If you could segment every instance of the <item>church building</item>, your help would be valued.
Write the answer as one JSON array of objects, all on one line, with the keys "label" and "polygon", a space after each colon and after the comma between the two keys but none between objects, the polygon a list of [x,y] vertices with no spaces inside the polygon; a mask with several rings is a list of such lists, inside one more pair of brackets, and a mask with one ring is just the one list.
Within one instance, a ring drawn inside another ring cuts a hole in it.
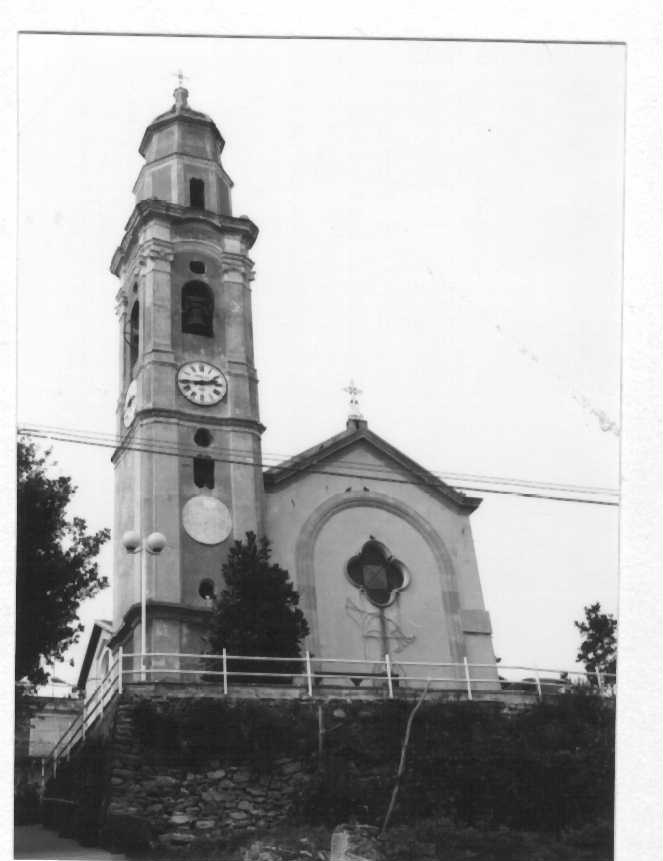
[{"label": "church building", "polygon": [[[233,542],[251,531],[270,538],[273,560],[289,572],[311,631],[305,647],[314,657],[382,661],[387,653],[399,675],[426,677],[428,663],[454,664],[445,674],[462,680],[464,663],[485,665],[472,671],[475,677],[497,680],[489,617],[484,605],[469,517],[482,501],[459,493],[373,432],[355,405],[344,429],[330,438],[270,469],[263,469],[258,391],[252,328],[253,247],[259,230],[248,217],[232,215],[232,181],[221,164],[225,140],[212,119],[188,105],[188,91],[180,85],[174,92],[174,105],[149,123],[138,150],[145,160],[134,186],[135,205],[110,268],[120,281],[117,303],[120,389],[115,416],[119,444],[112,457],[115,473],[113,618],[94,627],[79,684],[99,678],[109,650],[165,654],[151,659],[151,669],[179,666],[167,653],[204,653],[213,596],[223,590],[221,567]],[[141,597],[148,622],[141,631]],[[399,662],[423,664],[398,671]]]}]

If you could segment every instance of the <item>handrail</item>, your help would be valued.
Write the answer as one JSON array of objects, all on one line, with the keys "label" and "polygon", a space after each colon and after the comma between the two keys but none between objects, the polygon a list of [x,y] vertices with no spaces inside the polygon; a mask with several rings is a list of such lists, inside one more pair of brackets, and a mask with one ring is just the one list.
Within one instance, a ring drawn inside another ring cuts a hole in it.
[{"label": "handrail", "polygon": [[[548,667],[530,667],[520,664],[509,664],[495,663],[489,664],[469,663],[470,668],[475,668],[506,670],[522,670],[529,672],[568,674],[570,676],[589,676],[596,678],[596,671],[555,669]],[[219,661],[223,660],[223,654],[188,652],[145,652],[145,658],[197,658],[198,660]],[[226,654],[227,660],[240,661],[266,661],[283,662],[306,661],[306,655],[297,655],[287,658],[277,657],[270,655],[236,655]],[[404,667],[456,667],[463,668],[466,664],[450,661],[396,661],[390,656],[391,663]],[[366,658],[328,658],[310,655],[311,661],[316,663],[347,664],[383,664],[385,660],[370,660]],[[140,652],[124,652],[124,658],[141,658]],[[602,673],[601,676],[617,677],[615,673]],[[155,668],[153,672],[161,672],[163,668]]]},{"label": "handrail", "polygon": [[[175,652],[127,653],[120,648],[100,683],[84,701],[81,714],[72,722],[55,745],[46,761],[55,776],[59,761],[66,757],[103,713],[116,694],[122,694],[125,683],[138,684],[149,681],[150,675],[188,677],[218,677],[223,683],[223,694],[228,694],[228,680],[257,678],[262,680],[281,679],[304,679],[307,696],[312,697],[319,683],[334,676],[345,676],[354,684],[367,680],[381,680],[380,688],[390,698],[396,697],[395,689],[408,682],[445,684],[447,690],[463,694],[469,701],[478,692],[499,693],[506,696],[531,688],[539,700],[555,685],[561,690],[572,688],[572,678],[578,678],[583,686],[595,680],[599,693],[609,696],[614,695],[616,674],[489,663],[470,663],[466,657],[460,662],[401,661],[386,653],[382,659],[332,658],[315,656],[306,651],[305,655],[288,657],[232,655],[223,650],[221,654],[179,653]],[[228,669],[229,661],[240,662],[245,661],[299,664],[300,671],[289,668],[279,671],[255,670]],[[192,659],[200,663],[216,662],[222,669],[187,668],[186,663]],[[527,672],[533,674],[531,678],[506,679],[497,674],[509,671]],[[442,670],[444,674],[411,675],[407,670],[412,667]],[[171,660],[175,666],[151,666],[152,658]],[[541,673],[558,674],[556,679],[543,677]],[[134,667],[126,665],[137,658],[138,664]],[[342,669],[335,670],[328,668],[340,665]]]},{"label": "handrail", "polygon": [[45,763],[45,772],[50,767],[52,775],[56,776],[58,763],[67,756],[80,739],[84,740],[87,731],[103,714],[104,709],[111,702],[118,690],[122,672],[119,655],[110,665],[106,674],[99,684],[83,702],[81,712],[70,724],[56,743]]},{"label": "handrail", "polygon": [[[409,667],[445,669],[451,669],[451,675],[428,675],[431,682],[455,685],[466,692],[468,699],[472,699],[473,690],[480,690],[487,685],[498,685],[503,694],[515,693],[531,687],[540,699],[556,684],[562,689],[572,683],[573,678],[584,684],[595,679],[601,693],[612,695],[616,675],[594,672],[484,663],[471,663],[465,658],[462,662],[396,661],[389,655],[385,655],[383,660],[372,661],[354,658],[328,658],[314,656],[307,652],[300,657],[229,655],[224,648],[222,654],[207,654],[163,652],[145,654],[146,664],[152,657],[169,659],[170,667],[159,660],[159,666],[149,666],[143,673],[143,661],[136,667],[123,669],[123,674],[131,682],[136,675],[141,675],[140,681],[149,681],[149,676],[190,678],[204,675],[207,680],[216,677],[222,678],[224,694],[228,693],[228,681],[234,678],[263,680],[267,683],[274,678],[305,679],[309,695],[312,695],[313,686],[331,675],[346,675],[355,684],[380,677],[385,679],[390,699],[394,697],[393,675],[398,684],[422,681],[422,675],[411,675],[406,671]],[[228,661],[300,664],[300,671],[289,668],[282,673],[276,666],[271,669],[254,670],[228,669]],[[502,672],[527,671],[533,673],[533,678],[508,679],[496,674]],[[206,661],[222,665],[221,669],[205,668]],[[542,677],[542,673],[557,673],[561,678],[553,679]],[[183,666],[179,659],[185,664],[194,659],[199,665],[194,668]],[[131,659],[141,659],[140,653],[128,653],[124,657]],[[495,675],[477,674],[484,669],[491,670]],[[343,671],[328,669],[343,664]]]}]

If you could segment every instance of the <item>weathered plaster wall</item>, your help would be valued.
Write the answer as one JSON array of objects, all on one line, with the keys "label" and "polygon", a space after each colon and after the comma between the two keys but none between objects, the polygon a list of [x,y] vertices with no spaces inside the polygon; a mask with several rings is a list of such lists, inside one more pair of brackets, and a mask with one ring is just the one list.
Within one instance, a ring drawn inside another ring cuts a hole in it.
[{"label": "weathered plaster wall", "polygon": [[[249,531],[262,532],[263,493],[256,370],[253,365],[250,280],[251,268],[246,242],[233,232],[221,235],[204,221],[174,225],[154,221],[141,230],[139,238],[141,253],[122,275],[125,293],[140,303],[140,352],[134,367],[130,370],[124,341],[122,363],[125,387],[132,376],[137,380],[136,419],[126,438],[127,447],[115,454],[116,483],[114,628],[117,632],[128,610],[140,601],[140,564],[145,563],[148,599],[195,610],[209,609],[198,590],[203,579],[211,579],[219,592],[222,585],[221,568],[233,540]],[[197,496],[216,498],[226,506],[232,517],[232,531],[224,541],[213,545],[196,542],[183,528],[182,511],[188,501]],[[177,369],[184,361],[205,360],[222,370],[228,381],[228,392],[219,404],[205,407],[187,401],[176,384]],[[184,611],[179,620],[155,607],[153,627],[148,622],[148,650],[179,652],[194,645],[200,651],[199,624]],[[192,279],[208,284],[214,296],[213,337],[182,333],[181,290]],[[136,530],[144,536],[157,529],[166,536],[167,546],[158,558],[126,555],[120,539],[126,530]],[[214,459],[214,488],[195,486],[193,465],[196,454]],[[211,446],[198,446],[193,439],[199,427],[211,432]],[[124,433],[121,417],[124,395],[121,391],[117,426]],[[204,264],[205,273],[193,273],[191,263]]]},{"label": "weathered plaster wall", "polygon": [[[318,656],[379,659],[380,640],[373,635],[376,609],[350,584],[345,574],[346,563],[372,535],[410,570],[411,583],[385,612],[390,630],[390,651],[396,660],[462,662],[465,655],[472,662],[494,664],[489,617],[485,610],[468,514],[422,486],[363,441],[339,455],[322,462],[319,474],[312,470],[273,489],[266,496],[266,531],[273,544],[274,559],[288,570],[301,596],[302,608],[313,628],[308,647]],[[497,675],[489,670],[481,672],[484,678]],[[384,479],[373,478],[382,471]],[[425,676],[425,671],[408,671]]]}]

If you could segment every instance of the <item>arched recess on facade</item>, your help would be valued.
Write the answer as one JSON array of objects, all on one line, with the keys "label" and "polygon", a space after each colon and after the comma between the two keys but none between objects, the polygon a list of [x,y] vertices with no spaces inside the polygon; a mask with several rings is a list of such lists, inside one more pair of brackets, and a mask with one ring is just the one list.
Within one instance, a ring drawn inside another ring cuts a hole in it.
[{"label": "arched recess on facade", "polygon": [[129,376],[131,377],[133,373],[133,368],[138,358],[140,350],[140,311],[139,302],[137,299],[133,304],[130,315],[129,324]]},{"label": "arched recess on facade", "polygon": [[460,600],[456,576],[451,557],[441,538],[428,521],[408,505],[383,494],[375,493],[356,492],[338,494],[319,506],[309,517],[300,531],[295,550],[295,564],[298,590],[302,609],[309,622],[312,634],[312,648],[319,651],[318,632],[317,601],[314,570],[315,548],[318,536],[328,521],[340,511],[356,507],[377,508],[394,514],[409,524],[424,540],[433,554],[440,575],[442,606],[448,623],[449,647],[453,662],[462,662],[464,655],[462,626],[460,616]]}]

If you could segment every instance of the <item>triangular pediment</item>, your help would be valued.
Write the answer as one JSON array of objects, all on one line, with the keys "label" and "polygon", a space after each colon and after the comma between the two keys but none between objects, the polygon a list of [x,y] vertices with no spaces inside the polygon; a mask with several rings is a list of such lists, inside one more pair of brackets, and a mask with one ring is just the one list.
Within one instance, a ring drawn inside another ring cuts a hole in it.
[{"label": "triangular pediment", "polygon": [[[335,475],[347,475],[349,479],[363,477],[415,484],[463,510],[470,512],[475,510],[481,502],[480,498],[466,496],[446,483],[369,429],[364,420],[349,420],[347,429],[267,470],[263,474],[265,489],[268,493],[312,473]],[[361,452],[375,455],[371,458],[358,458]],[[353,452],[358,455],[355,461],[350,456]]]}]

